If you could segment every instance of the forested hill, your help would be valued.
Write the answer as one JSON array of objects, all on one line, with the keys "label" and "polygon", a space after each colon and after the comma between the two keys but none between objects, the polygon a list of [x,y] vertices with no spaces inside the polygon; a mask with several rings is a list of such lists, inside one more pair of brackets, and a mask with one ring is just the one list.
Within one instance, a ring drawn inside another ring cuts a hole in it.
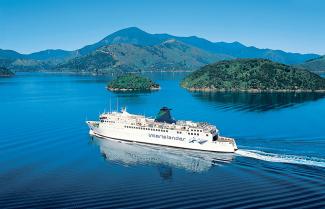
[{"label": "forested hill", "polygon": [[131,44],[115,44],[103,47],[100,48],[90,54],[72,59],[64,63],[60,64],[56,67],[56,71],[84,72],[89,72],[99,74],[114,72],[133,72],[156,71],[191,71],[196,69],[209,63],[215,62],[224,59],[230,59],[231,57],[224,55],[220,55],[212,54],[175,40],[171,39],[164,42],[158,45],[150,46],[142,46]]},{"label": "forested hill", "polygon": [[181,85],[186,89],[200,91],[249,91],[251,92],[266,91],[325,91],[325,79],[316,74],[310,72],[306,70],[297,68],[263,59],[237,59],[235,60],[223,61],[205,66],[189,75],[182,81]]}]

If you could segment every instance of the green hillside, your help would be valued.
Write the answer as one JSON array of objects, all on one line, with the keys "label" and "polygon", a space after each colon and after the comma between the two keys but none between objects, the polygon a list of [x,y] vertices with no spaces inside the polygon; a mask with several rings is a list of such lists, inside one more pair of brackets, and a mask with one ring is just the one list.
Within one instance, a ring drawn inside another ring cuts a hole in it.
[{"label": "green hillside", "polygon": [[306,70],[300,69],[263,59],[237,59],[235,60],[223,61],[205,66],[189,75],[181,82],[181,86],[189,90],[208,91],[249,91],[253,92],[264,91],[325,91],[325,79],[316,74],[310,72]]},{"label": "green hillside", "polygon": [[61,71],[84,72],[103,74],[113,72],[134,72],[157,71],[191,71],[209,63],[224,59],[232,58],[228,56],[216,55],[203,51],[199,49],[174,40],[169,40],[158,45],[152,46],[142,46],[130,44],[115,44],[99,48],[99,49],[85,56],[75,58],[57,66],[56,70]]}]

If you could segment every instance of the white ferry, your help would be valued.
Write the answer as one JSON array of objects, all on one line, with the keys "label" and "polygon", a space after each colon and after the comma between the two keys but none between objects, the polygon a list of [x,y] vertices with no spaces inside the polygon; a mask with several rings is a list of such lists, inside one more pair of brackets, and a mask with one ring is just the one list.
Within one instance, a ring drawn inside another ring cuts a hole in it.
[{"label": "white ferry", "polygon": [[169,108],[163,106],[160,110],[156,118],[150,118],[140,115],[131,114],[126,111],[126,108],[122,108],[121,112],[115,111],[101,114],[98,121],[86,121],[90,129],[89,134],[101,138],[114,139],[119,141],[123,141],[156,145],[195,150],[218,152],[235,152],[237,147],[234,139],[220,136],[218,131],[215,126],[209,124],[204,122],[197,122],[177,120],[172,119]]}]

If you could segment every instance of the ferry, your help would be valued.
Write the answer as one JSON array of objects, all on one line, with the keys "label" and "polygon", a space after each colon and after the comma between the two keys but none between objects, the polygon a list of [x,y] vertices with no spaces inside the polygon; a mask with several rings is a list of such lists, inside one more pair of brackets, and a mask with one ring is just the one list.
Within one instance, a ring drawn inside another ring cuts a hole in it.
[{"label": "ferry", "polygon": [[128,142],[147,144],[194,150],[216,152],[234,153],[238,148],[234,139],[222,136],[219,135],[219,130],[213,125],[203,122],[197,122],[181,120],[176,120],[171,117],[171,109],[167,107],[162,107],[155,118],[146,117],[142,115],[131,114],[127,112],[126,108],[122,108],[121,111],[113,111],[100,114],[98,121],[86,121],[90,129],[89,134],[96,137]]}]

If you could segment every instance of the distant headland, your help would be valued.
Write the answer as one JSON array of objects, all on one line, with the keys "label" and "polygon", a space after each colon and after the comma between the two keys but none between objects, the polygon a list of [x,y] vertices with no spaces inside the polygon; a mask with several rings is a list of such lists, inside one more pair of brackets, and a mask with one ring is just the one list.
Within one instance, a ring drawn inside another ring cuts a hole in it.
[{"label": "distant headland", "polygon": [[159,84],[156,83],[149,79],[149,78],[141,76],[134,74],[127,74],[119,76],[118,77],[114,79],[108,84],[107,88],[112,91],[144,91],[159,90],[160,88]]},{"label": "distant headland", "polygon": [[237,59],[233,60],[223,61],[208,65],[207,65],[194,72],[183,79],[180,86],[192,91],[232,91],[255,92],[325,92],[325,79],[316,74],[303,69],[299,69],[288,65],[278,63],[265,59]]}]

